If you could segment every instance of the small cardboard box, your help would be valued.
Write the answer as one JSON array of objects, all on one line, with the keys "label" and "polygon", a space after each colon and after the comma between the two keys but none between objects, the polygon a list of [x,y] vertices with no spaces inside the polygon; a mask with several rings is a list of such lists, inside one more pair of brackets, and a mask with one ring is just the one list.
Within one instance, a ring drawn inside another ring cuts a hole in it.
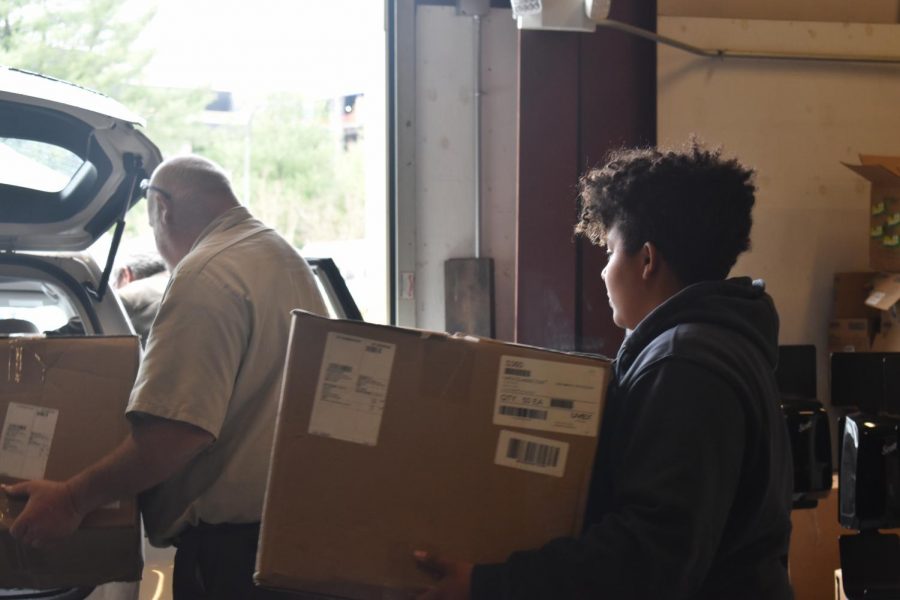
[{"label": "small cardboard box", "polygon": [[866,301],[873,290],[873,281],[877,274],[873,272],[842,272],[834,274],[834,295],[831,319],[828,332],[828,352],[870,352],[873,338],[881,317],[878,309],[867,305]]},{"label": "small cardboard box", "polygon": [[830,320],[828,336],[828,352],[867,352],[871,350],[872,338],[872,322],[865,318],[838,318]]},{"label": "small cardboard box", "polygon": [[900,272],[900,157],[860,155],[860,165],[843,164],[872,183],[870,199],[869,255],[870,268],[877,271]]},{"label": "small cardboard box", "polygon": [[878,309],[880,313],[879,331],[872,342],[872,350],[880,352],[900,352],[900,326],[898,326],[897,307],[900,300],[900,274],[879,274],[873,282],[873,289],[865,301],[866,305]]},{"label": "small cardboard box", "polygon": [[444,557],[477,562],[501,562],[517,549],[535,548],[557,537],[580,535],[609,373],[608,360],[481,339],[324,318],[298,311],[294,315],[264,511],[255,579],[261,585],[357,599],[408,597],[410,591],[427,587],[433,581],[416,567],[411,554],[416,548],[433,551]]},{"label": "small cardboard box", "polygon": [[832,319],[851,319],[864,318],[879,319],[878,309],[866,305],[866,301],[873,290],[873,282],[877,273],[869,271],[862,271],[858,272],[840,272],[834,274],[834,297],[832,313]]},{"label": "small cardboard box", "polygon": [[880,331],[875,337],[872,346],[872,350],[878,352],[900,352],[900,314],[898,314],[898,305],[896,304],[889,309],[882,312],[882,317],[880,323]]},{"label": "small cardboard box", "polygon": [[[7,483],[28,479],[64,480],[95,462],[117,446],[128,435],[129,427],[124,412],[139,362],[139,341],[135,336],[51,338],[37,337],[0,338],[0,364],[6,365],[0,383],[0,482]],[[0,588],[46,588],[88,586],[113,581],[134,581],[140,579],[142,566],[141,533],[137,503],[133,498],[120,501],[89,514],[74,535],[49,548],[36,550],[13,541],[8,530],[25,503],[0,493]]]},{"label": "small cardboard box", "polygon": [[842,533],[850,533],[850,530],[842,530],[837,520],[839,495],[838,476],[834,473],[832,488],[828,496],[820,500],[815,508],[791,511],[792,530],[790,540],[789,559],[791,584],[794,592],[795,600],[821,600],[830,598],[833,587],[832,577],[834,570],[840,566],[838,539]]}]

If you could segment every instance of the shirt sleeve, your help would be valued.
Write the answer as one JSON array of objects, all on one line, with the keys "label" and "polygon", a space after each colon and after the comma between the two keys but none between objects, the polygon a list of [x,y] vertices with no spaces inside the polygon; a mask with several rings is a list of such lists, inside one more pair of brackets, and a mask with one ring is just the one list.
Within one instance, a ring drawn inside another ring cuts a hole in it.
[{"label": "shirt sleeve", "polygon": [[471,590],[474,600],[500,599],[513,600],[548,598],[566,599],[587,598],[687,598],[696,592],[705,579],[726,526],[740,476],[745,444],[745,415],[735,391],[720,378],[693,364],[667,362],[655,367],[633,386],[624,401],[630,414],[624,420],[632,430],[624,436],[623,463],[617,473],[612,509],[591,525],[579,539],[556,539],[540,549],[515,553],[503,564],[475,566]]},{"label": "shirt sleeve", "polygon": [[234,385],[249,338],[250,312],[246,299],[240,294],[223,286],[204,271],[187,277],[173,280],[157,315],[126,411],[130,415],[142,413],[192,424],[203,429],[217,438],[227,412]]}]

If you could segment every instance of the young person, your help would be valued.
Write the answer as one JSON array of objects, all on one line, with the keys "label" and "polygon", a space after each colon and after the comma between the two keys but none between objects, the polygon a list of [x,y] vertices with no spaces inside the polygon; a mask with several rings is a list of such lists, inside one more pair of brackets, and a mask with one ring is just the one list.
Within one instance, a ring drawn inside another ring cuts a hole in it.
[{"label": "young person", "polygon": [[614,152],[605,166],[587,173],[581,180],[582,213],[576,231],[607,250],[608,263],[602,273],[615,323],[629,332],[616,357],[601,433],[584,534],[578,539],[556,539],[541,548],[513,553],[504,564],[472,565],[416,552],[419,562],[442,578],[422,599],[522,600],[527,599],[598,599],[785,600],[792,597],[787,570],[792,482],[791,455],[774,376],[777,353],[778,317],[762,283],[745,278],[726,279],[739,254],[748,249],[755,190],[750,169],[694,143],[681,152],[641,149]]}]

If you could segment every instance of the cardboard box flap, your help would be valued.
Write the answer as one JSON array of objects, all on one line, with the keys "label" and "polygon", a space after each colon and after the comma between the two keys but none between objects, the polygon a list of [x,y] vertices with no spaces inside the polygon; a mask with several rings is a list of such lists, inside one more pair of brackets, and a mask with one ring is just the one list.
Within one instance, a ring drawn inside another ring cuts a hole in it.
[{"label": "cardboard box flap", "polygon": [[866,305],[876,308],[883,311],[888,310],[900,300],[900,274],[892,274],[890,275],[883,275],[876,277],[874,281],[873,290],[869,295],[865,301]]},{"label": "cardboard box flap", "polygon": [[900,186],[900,173],[883,165],[854,165],[847,163],[841,163],[845,166],[863,177],[873,183],[888,186]]},{"label": "cardboard box flap", "polygon": [[860,154],[859,157],[862,165],[880,165],[896,174],[900,177],[900,157],[875,155],[870,155]]}]

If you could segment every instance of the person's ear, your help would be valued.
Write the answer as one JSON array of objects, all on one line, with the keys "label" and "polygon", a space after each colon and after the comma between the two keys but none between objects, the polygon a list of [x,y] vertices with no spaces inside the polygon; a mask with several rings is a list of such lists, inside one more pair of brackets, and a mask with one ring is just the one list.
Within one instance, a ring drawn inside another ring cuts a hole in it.
[{"label": "person's ear", "polygon": [[639,251],[643,261],[643,265],[642,278],[648,279],[659,271],[662,266],[662,256],[656,246],[651,242],[645,242]]},{"label": "person's ear", "polygon": [[173,217],[172,206],[171,201],[160,194],[156,197],[157,209],[157,218],[158,222],[170,225]]}]

